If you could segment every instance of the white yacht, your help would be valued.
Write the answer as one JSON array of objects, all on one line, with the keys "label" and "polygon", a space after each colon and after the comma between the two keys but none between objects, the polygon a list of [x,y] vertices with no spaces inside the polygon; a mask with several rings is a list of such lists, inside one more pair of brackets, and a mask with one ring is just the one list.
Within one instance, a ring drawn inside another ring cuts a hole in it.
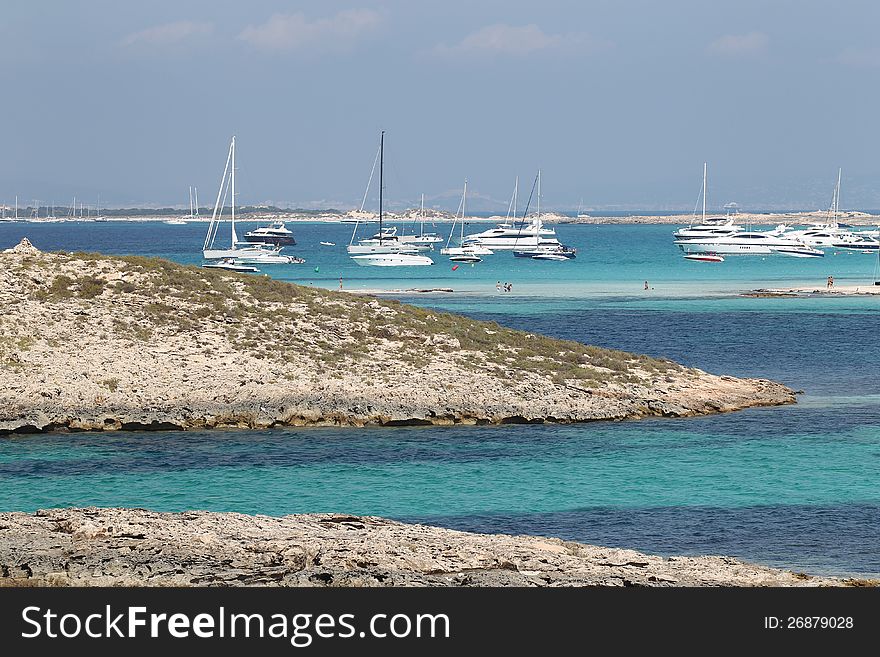
[{"label": "white yacht", "polygon": [[[450,260],[456,262],[466,262],[473,263],[481,261],[481,256],[488,255],[492,255],[493,251],[487,247],[477,242],[468,242],[464,236],[464,221],[466,201],[467,185],[467,180],[465,180],[463,188],[463,193],[451,227],[446,246],[440,250],[441,255],[449,256]],[[455,224],[461,222],[460,229],[459,246],[452,246],[451,244],[455,230]]]},{"label": "white yacht", "polygon": [[[384,245],[384,252],[413,252],[430,250],[431,246],[417,243],[410,238],[417,237],[412,235],[408,236],[398,235],[396,226],[384,226],[381,230],[370,237],[358,241],[358,245],[366,247]],[[350,254],[355,252],[349,249]]]},{"label": "white yacht", "polygon": [[701,223],[697,225],[691,224],[678,230],[673,234],[676,240],[712,238],[728,236],[743,230],[742,226],[736,224],[730,215],[724,216],[706,217],[707,180],[707,163],[704,162],[702,186],[700,196],[702,200],[702,210]]},{"label": "white yacht", "polygon": [[537,193],[537,211],[535,220],[537,236],[533,243],[527,243],[514,248],[513,253],[515,257],[525,257],[538,260],[549,260],[562,261],[576,258],[576,249],[563,245],[555,238],[541,238],[542,218],[540,207],[541,197],[541,171],[539,170],[536,177]]},{"label": "white yacht", "polygon": [[880,241],[874,237],[857,232],[855,233],[849,233],[842,235],[840,239],[831,244],[833,248],[861,251],[864,252],[875,252],[880,250]]},{"label": "white yacht", "polygon": [[[258,262],[268,262],[264,259],[279,254],[282,247],[259,243],[240,242],[235,229],[235,137],[233,136],[229,148],[226,164],[203,248],[203,258],[210,260],[232,258],[237,262],[242,262],[246,259],[251,260],[259,259]],[[231,236],[229,248],[216,248],[215,242],[222,217],[223,208],[227,196],[231,191]]]},{"label": "white yacht", "polygon": [[246,241],[254,243],[262,243],[280,245],[295,245],[296,242],[292,231],[285,226],[284,222],[280,220],[276,220],[267,226],[262,226],[246,233],[245,234]]},{"label": "white yacht", "polygon": [[429,257],[413,253],[391,252],[384,253],[375,253],[355,255],[351,255],[351,259],[357,264],[361,266],[428,266],[434,264],[433,260]]},{"label": "white yacht", "polygon": [[554,229],[541,226],[536,220],[527,220],[500,223],[495,227],[479,233],[469,235],[464,238],[463,244],[475,243],[486,247],[492,250],[511,250],[537,244],[539,239],[543,241],[556,240]]},{"label": "white yacht", "polygon": [[384,187],[383,183],[384,163],[384,130],[380,136],[380,144],[377,156],[380,165],[379,188],[379,232],[370,239],[360,240],[358,244],[353,244],[358,227],[356,224],[347,251],[352,260],[362,266],[423,266],[435,264],[429,257],[417,254],[419,247],[411,244],[404,244],[396,237],[396,229],[383,229],[383,195]]},{"label": "white yacht", "polygon": [[809,248],[798,240],[784,236],[784,231],[778,228],[770,231],[741,231],[727,236],[711,237],[699,239],[685,239],[675,240],[675,244],[688,253],[709,253],[727,255],[765,255],[786,252],[790,255],[792,250],[803,252]]},{"label": "white yacht", "polygon": [[404,234],[396,236],[402,244],[406,244],[418,247],[421,250],[432,250],[435,244],[439,244],[443,241],[441,236],[434,232],[430,232],[426,233],[424,224],[425,220],[424,199],[424,194],[421,195],[421,204],[419,218],[419,233],[410,235]]},{"label": "white yacht", "polygon": [[786,232],[784,236],[799,240],[808,246],[817,247],[829,247],[834,245],[834,243],[845,239],[844,234],[853,235],[846,229],[841,227],[835,223],[828,224],[819,224],[801,229],[793,229]]}]

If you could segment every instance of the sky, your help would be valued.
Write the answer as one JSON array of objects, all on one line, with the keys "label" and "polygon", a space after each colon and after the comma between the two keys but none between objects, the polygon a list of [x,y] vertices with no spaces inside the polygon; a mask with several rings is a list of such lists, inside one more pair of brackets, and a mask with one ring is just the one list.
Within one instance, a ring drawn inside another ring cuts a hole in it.
[{"label": "sky", "polygon": [[[386,131],[386,196],[390,207],[414,206],[423,192],[428,206],[456,209],[463,180],[468,179],[468,207],[477,210],[505,210],[517,175],[523,199],[539,167],[542,171],[542,206],[552,209],[693,209],[700,192],[703,162],[708,162],[710,210],[734,201],[744,210],[828,208],[839,166],[842,173],[841,208],[880,209],[880,167],[877,126],[880,113],[880,4],[874,1],[752,0],[723,1],[647,0],[496,0],[280,1],[153,0],[149,2],[4,0],[0,29],[0,202],[69,204],[73,196],[109,207],[188,205],[188,186],[197,185],[202,206],[214,203],[231,135],[236,135],[238,204],[350,208],[360,205],[382,131]],[[374,210],[378,192],[374,183],[366,208]]]}]

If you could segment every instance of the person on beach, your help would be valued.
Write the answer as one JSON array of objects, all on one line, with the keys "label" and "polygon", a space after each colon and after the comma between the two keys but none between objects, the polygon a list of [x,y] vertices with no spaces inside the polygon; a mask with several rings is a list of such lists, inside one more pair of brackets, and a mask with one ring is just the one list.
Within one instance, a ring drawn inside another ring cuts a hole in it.
[{"label": "person on beach", "polygon": [[831,288],[833,287],[833,276],[828,276],[827,279],[826,287],[830,289]]},{"label": "person on beach", "polygon": [[343,288],[343,279],[341,276],[339,279],[339,290],[341,291]]},{"label": "person on beach", "polygon": [[644,290],[649,290],[649,284],[647,280],[644,283]]},{"label": "person on beach", "polygon": [[496,282],[496,291],[500,293],[501,291],[501,284],[500,280]]}]

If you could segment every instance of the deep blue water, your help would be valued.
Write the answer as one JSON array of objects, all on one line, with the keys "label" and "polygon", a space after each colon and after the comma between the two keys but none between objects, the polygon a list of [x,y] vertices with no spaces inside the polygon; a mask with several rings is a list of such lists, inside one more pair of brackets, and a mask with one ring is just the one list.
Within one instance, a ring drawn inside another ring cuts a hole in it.
[{"label": "deep blue water", "polygon": [[[0,510],[27,510],[60,505],[131,505],[170,510],[197,508],[277,514],[323,510],[375,514],[485,532],[537,533],[664,554],[721,553],[809,572],[880,575],[880,379],[877,366],[878,298],[765,299],[736,297],[736,290],[823,280],[829,273],[842,282],[871,281],[875,259],[861,254],[828,255],[824,261],[746,257],[712,266],[684,261],[671,243],[669,226],[562,226],[559,236],[581,249],[576,263],[518,263],[501,255],[453,272],[447,264],[392,273],[353,266],[341,251],[351,226],[294,225],[306,265],[266,269],[271,276],[335,288],[340,274],[348,287],[454,287],[456,294],[402,297],[414,303],[458,312],[531,331],[669,358],[713,372],[772,378],[803,391],[798,405],[700,418],[560,426],[532,426],[366,429],[294,429],[263,432],[127,433],[22,436],[0,441]],[[110,224],[0,225],[0,249],[27,235],[41,248],[161,255],[196,263],[205,225]],[[495,280],[514,281],[512,294],[495,293]],[[336,249],[316,245],[325,238],[338,244]],[[642,290],[646,278],[654,289]]]}]

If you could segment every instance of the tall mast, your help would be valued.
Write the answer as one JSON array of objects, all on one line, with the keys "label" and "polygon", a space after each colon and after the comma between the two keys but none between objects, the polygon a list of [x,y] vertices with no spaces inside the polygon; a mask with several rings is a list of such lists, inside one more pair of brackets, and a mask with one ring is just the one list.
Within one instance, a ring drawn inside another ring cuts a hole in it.
[{"label": "tall mast", "polygon": [[540,168],[538,172],[537,189],[537,222],[539,231],[540,233],[541,217],[540,213],[541,191],[541,172]]},{"label": "tall mast", "polygon": [[198,217],[199,215],[199,209],[198,194],[197,187],[194,187],[195,205],[195,216]]},{"label": "tall mast", "polygon": [[231,195],[231,219],[232,231],[231,233],[232,243],[233,250],[237,241],[237,237],[235,229],[235,136],[233,136],[231,146]]},{"label": "tall mast", "polygon": [[513,197],[513,213],[514,223],[516,220],[517,197],[518,193],[518,174],[515,179],[515,185]]},{"label": "tall mast", "polygon": [[383,179],[384,163],[384,131],[382,131],[380,137],[380,177],[379,184],[380,188],[379,193],[379,243],[381,247],[382,239],[383,213],[383,191],[384,183]]},{"label": "tall mast", "polygon": [[460,231],[460,244],[463,243],[464,235],[464,224],[466,199],[467,185],[467,179],[465,179],[464,184],[462,200],[462,211]]},{"label": "tall mast", "polygon": [[425,235],[424,234],[424,195],[422,192],[421,197],[421,209],[420,216],[421,220],[420,227],[420,237]]},{"label": "tall mast", "polygon": [[706,217],[706,206],[707,184],[707,164],[708,163],[704,162],[703,181],[702,216],[702,221],[705,225]]},{"label": "tall mast", "polygon": [[190,215],[190,218],[194,217],[193,216],[193,189],[191,185],[189,188]]},{"label": "tall mast", "polygon": [[18,220],[18,198],[16,194],[15,199],[15,219]]},{"label": "tall mast", "polygon": [[838,178],[836,187],[834,207],[834,222],[837,223],[837,217],[839,213],[839,200],[840,194],[841,176],[842,168],[839,168],[838,174]]}]

